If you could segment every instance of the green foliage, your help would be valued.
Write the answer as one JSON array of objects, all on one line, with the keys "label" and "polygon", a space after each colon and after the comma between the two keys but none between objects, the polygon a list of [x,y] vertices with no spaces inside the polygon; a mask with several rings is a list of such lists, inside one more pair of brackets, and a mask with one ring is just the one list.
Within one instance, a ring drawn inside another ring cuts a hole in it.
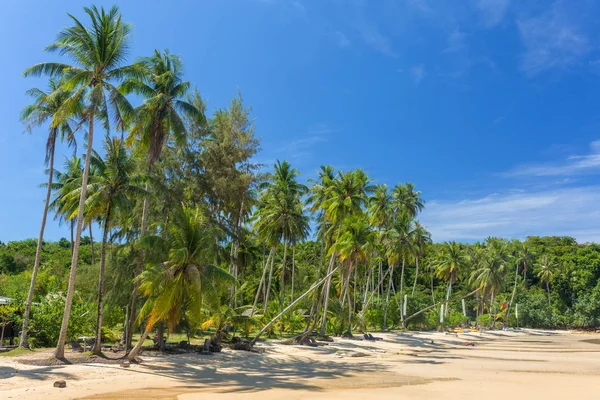
[{"label": "green foliage", "polygon": [[[54,346],[57,342],[60,329],[60,324],[56,322],[61,320],[64,309],[65,301],[63,296],[58,294],[49,294],[43,301],[33,304],[31,314],[31,324],[30,322],[31,335],[30,344],[34,347],[47,347]],[[93,303],[83,301],[77,294],[74,298],[69,322],[67,338],[75,340],[79,335],[92,335],[94,331],[95,319],[95,307]]]}]

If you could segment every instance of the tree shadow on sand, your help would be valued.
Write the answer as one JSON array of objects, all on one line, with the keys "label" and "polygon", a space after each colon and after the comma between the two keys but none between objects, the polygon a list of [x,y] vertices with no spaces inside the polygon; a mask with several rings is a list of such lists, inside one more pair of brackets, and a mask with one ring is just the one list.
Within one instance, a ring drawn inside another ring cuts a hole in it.
[{"label": "tree shadow on sand", "polygon": [[[362,361],[354,363],[349,363],[321,360],[317,362],[306,358],[294,356],[287,356],[285,360],[254,355],[244,359],[220,360],[216,357],[217,364],[207,365],[202,363],[208,358],[192,354],[165,358],[158,364],[143,363],[129,371],[139,374],[146,374],[176,379],[186,388],[208,388],[220,390],[224,393],[233,392],[258,391],[274,388],[316,390],[322,390],[308,379],[335,379],[352,375],[389,371],[385,365]],[[121,368],[113,365],[97,365],[103,368]]]},{"label": "tree shadow on sand", "polygon": [[65,366],[48,366],[32,369],[17,369],[5,366],[0,366],[0,379],[6,379],[14,377],[20,377],[29,379],[42,381],[51,376],[64,379],[74,379],[73,375],[63,370]]}]

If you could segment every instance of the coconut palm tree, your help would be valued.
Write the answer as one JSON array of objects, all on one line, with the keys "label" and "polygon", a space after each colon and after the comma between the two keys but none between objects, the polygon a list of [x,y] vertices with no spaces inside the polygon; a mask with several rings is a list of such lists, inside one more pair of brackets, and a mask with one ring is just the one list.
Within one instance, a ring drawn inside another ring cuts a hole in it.
[{"label": "coconut palm tree", "polygon": [[414,296],[415,291],[418,277],[419,273],[419,262],[420,258],[424,255],[427,245],[432,244],[431,235],[424,226],[423,228],[419,221],[415,222],[413,233],[411,237],[412,241],[412,245],[411,247],[413,250],[415,258],[415,275],[412,292],[411,296]]},{"label": "coconut palm tree", "polygon": [[[308,222],[304,214],[301,198],[308,192],[307,187],[297,181],[299,172],[286,161],[277,161],[274,167],[274,171],[270,179],[260,185],[262,192],[256,227],[260,237],[267,238],[270,243],[277,244],[283,240],[284,251],[281,269],[280,294],[280,307],[283,311],[285,298],[285,274],[288,244],[294,235],[306,236],[308,228]],[[267,287],[267,296],[265,300],[265,310],[268,306],[268,294],[271,284],[272,274],[271,270]]]},{"label": "coconut palm tree", "polygon": [[406,212],[411,218],[415,218],[423,209],[425,204],[423,199],[420,196],[420,192],[415,190],[415,188],[413,184],[409,182],[404,185],[400,184],[396,185],[392,190],[394,214],[399,215]]},{"label": "coconut palm tree", "polygon": [[485,248],[474,248],[474,254],[470,254],[470,259],[472,260],[474,268],[470,276],[470,280],[479,291],[482,297],[482,312],[485,305],[485,299],[489,295],[491,308],[493,307],[495,296],[500,292],[504,280],[506,264],[506,256],[505,247],[489,246]]},{"label": "coconut palm tree", "polygon": [[85,26],[80,20],[69,14],[74,26],[63,29],[59,34],[56,42],[47,47],[46,51],[56,51],[72,60],[74,65],[52,62],[40,63],[24,71],[24,76],[38,76],[42,75],[59,76],[62,80],[61,87],[66,91],[72,91],[72,95],[63,102],[55,118],[56,121],[64,120],[78,113],[79,105],[83,102],[87,103],[84,113],[88,128],[87,149],[82,179],[82,188],[80,196],[77,217],[77,223],[69,281],[62,324],[55,355],[58,359],[63,357],[71,306],[75,288],[75,280],[79,256],[79,247],[84,217],[84,208],[93,143],[95,116],[103,120],[105,128],[109,128],[110,114],[117,125],[117,129],[124,129],[124,118],[132,111],[128,101],[117,89],[112,82],[118,81],[131,74],[135,74],[136,68],[131,66],[124,66],[128,50],[131,29],[129,25],[123,22],[118,7],[114,6],[109,10],[92,6],[83,9],[90,19],[90,26]]},{"label": "coconut palm tree", "polygon": [[459,273],[466,265],[466,259],[463,248],[459,243],[453,241],[451,242],[445,242],[441,249],[436,261],[436,276],[441,279],[443,279],[448,282],[445,309],[445,314],[448,315],[448,303],[452,290],[452,286],[456,281]]},{"label": "coconut palm tree", "polygon": [[543,282],[544,282],[547,290],[548,298],[548,302],[551,306],[550,289],[549,283],[554,277],[556,273],[557,267],[556,261],[547,255],[543,255],[539,260],[536,266],[538,268],[537,277]]},{"label": "coconut palm tree", "polygon": [[31,132],[33,128],[48,124],[48,135],[46,143],[45,163],[48,167],[48,182],[44,208],[30,285],[23,315],[23,321],[19,346],[23,348],[27,348],[27,343],[30,311],[33,298],[37,274],[40,266],[44,232],[50,203],[54,175],[54,166],[56,142],[59,137],[62,141],[67,140],[70,145],[74,144],[73,130],[67,120],[55,119],[64,101],[70,97],[71,93],[60,89],[58,81],[51,79],[49,83],[49,93],[37,88],[29,89],[26,93],[33,98],[33,103],[25,107],[21,114],[21,120],[26,126],[26,131]]},{"label": "coconut palm tree", "polygon": [[161,260],[140,275],[138,279],[141,281],[140,290],[147,298],[140,312],[138,319],[140,321],[147,317],[144,333],[136,345],[128,355],[129,360],[135,359],[148,335],[157,323],[164,320],[172,331],[181,319],[184,309],[189,318],[200,321],[203,313],[203,304],[211,302],[216,305],[220,289],[236,283],[233,277],[223,269],[211,265],[212,255],[206,250],[210,248],[214,239],[210,233],[208,218],[200,208],[183,207],[176,211],[173,221],[169,224],[165,237],[147,235],[144,239],[145,244],[164,254]]},{"label": "coconut palm tree", "polygon": [[[327,188],[323,202],[320,204],[323,210],[324,222],[328,224],[328,231],[326,235],[336,238],[334,242],[339,238],[342,232],[341,229],[345,221],[349,218],[362,215],[364,207],[368,200],[368,195],[374,190],[370,180],[363,170],[357,169],[357,170],[346,172],[339,172],[335,179],[331,181]],[[330,272],[334,269],[334,262],[337,255],[334,250],[330,255],[330,260],[327,272],[328,277],[323,288],[325,295],[323,306],[323,317],[321,323],[321,334],[325,335],[328,305],[331,280]]]},{"label": "coconut palm tree", "polygon": [[[127,152],[123,142],[118,137],[110,138],[107,134],[104,149],[106,155],[104,159],[95,151],[92,157],[91,162],[96,172],[91,178],[87,190],[89,194],[86,203],[88,216],[94,216],[103,218],[103,234],[101,248],[98,292],[97,339],[92,352],[99,355],[101,351],[102,323],[104,299],[104,280],[107,242],[109,233],[112,228],[112,217],[115,212],[131,212],[133,198],[137,195],[143,195],[144,191],[141,189],[139,176],[136,175],[136,161]],[[78,190],[72,194],[77,195]]]},{"label": "coconut palm tree", "polygon": [[338,253],[343,267],[341,271],[342,281],[341,301],[342,307],[347,300],[348,306],[348,329],[345,335],[352,336],[352,314],[355,307],[350,299],[350,281],[353,273],[360,263],[366,263],[367,259],[366,249],[368,244],[371,239],[372,232],[366,220],[366,215],[349,217],[349,220],[344,223],[343,232],[330,251]]},{"label": "coconut palm tree", "polygon": [[505,325],[507,325],[512,306],[516,293],[519,272],[519,268],[522,267],[524,272],[523,275],[523,279],[525,279],[527,266],[532,263],[532,255],[529,249],[525,243],[521,242],[515,243],[516,248],[514,256],[515,268],[515,276],[513,289],[508,307],[505,321]]},{"label": "coconut palm tree", "polygon": [[[171,137],[179,146],[184,143],[187,132],[185,118],[199,118],[201,112],[185,97],[189,94],[190,83],[183,80],[183,65],[179,57],[171,54],[166,50],[162,52],[155,50],[154,55],[150,57],[142,57],[136,61],[141,73],[131,76],[121,84],[120,89],[122,93],[139,95],[145,98],[143,104],[135,109],[135,122],[131,127],[127,142],[131,145],[137,140],[141,149],[147,156],[147,170],[149,175],[155,162],[159,159],[165,145]],[[145,189],[146,193],[143,203],[140,236],[146,235],[149,208],[150,194],[150,186],[147,181]],[[136,311],[138,286],[136,283],[132,295],[131,304],[132,316]],[[135,277],[142,271],[143,257],[140,252]],[[131,336],[127,340],[127,345],[130,346]],[[133,331],[131,324],[129,332]]]}]

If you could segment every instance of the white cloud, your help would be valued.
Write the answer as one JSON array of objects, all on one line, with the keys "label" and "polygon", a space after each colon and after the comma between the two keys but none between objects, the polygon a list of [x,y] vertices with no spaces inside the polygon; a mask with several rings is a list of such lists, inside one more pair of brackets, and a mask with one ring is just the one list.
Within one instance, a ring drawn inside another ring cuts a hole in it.
[{"label": "white cloud", "polygon": [[410,68],[409,72],[413,80],[416,85],[419,85],[426,75],[426,73],[423,65],[421,63],[420,65],[416,65]]},{"label": "white cloud", "polygon": [[534,75],[546,70],[555,68],[562,69],[570,67],[581,62],[582,58],[590,52],[591,46],[589,40],[577,18],[570,16],[566,7],[573,7],[572,3],[565,3],[565,7],[561,1],[556,1],[551,8],[538,16],[518,20],[518,26],[521,37],[526,50],[522,62],[522,69],[529,75]]},{"label": "white cloud", "polygon": [[351,46],[351,42],[350,41],[344,33],[340,31],[336,31],[335,34],[336,40],[339,47],[343,48],[347,48]]},{"label": "white cloud", "polygon": [[565,159],[562,163],[556,164],[537,164],[523,165],[501,174],[507,177],[538,177],[561,176],[569,176],[600,171],[600,139],[590,143],[590,153],[583,155],[572,155]]},{"label": "white cloud", "polygon": [[572,236],[580,242],[594,241],[600,243],[600,212],[598,206],[600,202],[600,187],[591,186],[589,187],[569,188],[532,192],[496,194],[484,198],[453,201],[433,201],[428,204],[422,215],[422,221],[431,230],[434,241],[459,240],[466,241],[483,239],[489,236],[496,236],[508,238],[521,238],[534,235],[561,235]]},{"label": "white cloud", "polygon": [[476,6],[480,13],[482,17],[482,21],[483,25],[489,28],[497,25],[503,20],[509,5],[509,0],[477,0]]}]

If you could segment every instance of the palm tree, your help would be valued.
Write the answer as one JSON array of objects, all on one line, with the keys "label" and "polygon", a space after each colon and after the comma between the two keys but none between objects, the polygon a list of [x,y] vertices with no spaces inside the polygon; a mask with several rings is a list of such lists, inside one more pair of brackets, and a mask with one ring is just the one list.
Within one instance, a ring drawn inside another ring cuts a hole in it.
[{"label": "palm tree", "polygon": [[122,141],[118,138],[105,137],[105,148],[106,158],[102,159],[98,153],[94,152],[91,162],[96,172],[90,180],[87,190],[89,194],[86,204],[88,215],[97,216],[102,216],[104,227],[101,247],[98,292],[97,337],[93,351],[96,355],[101,353],[101,347],[104,289],[104,276],[108,235],[111,229],[112,217],[113,213],[131,211],[131,202],[134,195],[144,194],[139,184],[139,177],[135,176],[136,165],[135,161],[127,152]]},{"label": "palm tree", "polygon": [[418,277],[419,273],[419,260],[424,254],[427,245],[432,244],[431,235],[424,226],[423,227],[418,220],[415,224],[412,237],[412,244],[411,248],[413,249],[416,263],[415,270],[415,277],[411,296],[414,296],[415,291]]},{"label": "palm tree", "polygon": [[445,314],[448,315],[448,303],[452,289],[452,285],[456,282],[459,273],[466,264],[466,258],[462,246],[456,242],[445,242],[440,252],[436,261],[436,276],[447,281],[448,283],[445,308]]},{"label": "palm tree", "polygon": [[122,21],[118,7],[114,6],[108,11],[92,6],[83,9],[92,22],[89,28],[69,13],[74,25],[60,31],[56,42],[47,47],[46,51],[56,51],[73,59],[74,65],[51,62],[37,64],[25,71],[24,76],[38,76],[42,75],[59,76],[63,79],[61,86],[65,91],[72,91],[72,95],[63,102],[55,118],[56,122],[63,121],[78,113],[80,104],[87,99],[87,106],[84,113],[88,128],[88,139],[77,218],[77,224],[65,309],[55,355],[58,359],[64,357],[64,350],[77,270],[87,184],[93,144],[94,128],[94,118],[97,116],[103,119],[105,127],[109,129],[109,111],[117,124],[117,129],[124,129],[124,118],[130,113],[131,107],[126,99],[111,82],[121,79],[130,74],[135,73],[136,68],[131,66],[123,66],[129,48],[128,44],[131,30],[130,26]]},{"label": "palm tree", "polygon": [[203,303],[208,302],[216,303],[220,295],[219,289],[235,283],[234,278],[224,270],[210,264],[212,257],[208,250],[212,245],[213,239],[207,217],[199,208],[183,207],[175,213],[173,222],[169,224],[165,237],[153,236],[146,236],[144,240],[146,245],[155,249],[161,249],[164,255],[160,261],[139,276],[141,282],[140,289],[147,299],[139,314],[138,320],[140,321],[147,317],[145,330],[137,344],[128,355],[129,360],[135,359],[148,335],[158,322],[165,321],[172,331],[181,319],[183,309],[189,317],[197,321],[202,319]]},{"label": "palm tree", "polygon": [[550,290],[549,283],[554,277],[556,272],[557,266],[556,261],[547,255],[543,255],[537,264],[538,271],[537,274],[538,278],[543,282],[544,282],[547,290],[548,298],[548,302],[551,306]]},{"label": "palm tree", "polygon": [[411,218],[415,218],[418,214],[423,209],[425,204],[423,199],[421,199],[419,191],[415,191],[414,185],[410,182],[403,185],[400,184],[395,186],[392,192],[393,200],[393,206],[395,214],[398,215],[402,213],[407,213]]},{"label": "palm tree", "polygon": [[470,279],[481,294],[483,303],[482,312],[485,305],[485,300],[486,296],[490,295],[490,304],[493,307],[495,297],[500,291],[503,284],[505,268],[505,259],[506,255],[504,246],[500,248],[493,246],[489,246],[486,248],[474,248],[475,254],[470,254],[475,268],[471,274]]},{"label": "palm tree", "polygon": [[[277,244],[283,239],[284,251],[281,270],[280,293],[280,307],[283,311],[285,296],[285,269],[287,258],[287,248],[293,235],[304,236],[308,233],[308,222],[304,214],[301,197],[307,193],[307,187],[297,181],[299,172],[286,161],[277,161],[274,167],[274,172],[269,180],[259,186],[263,190],[256,228],[260,236],[267,239],[270,243]],[[272,271],[270,272],[265,302],[265,310],[268,306],[268,293],[271,285]],[[283,331],[283,321],[281,330]]]},{"label": "palm tree", "polygon": [[[147,168],[149,175],[155,162],[159,159],[165,145],[171,136],[177,144],[183,144],[187,131],[184,121],[186,117],[197,117],[200,113],[196,107],[186,100],[190,87],[190,83],[183,80],[183,66],[179,57],[171,54],[166,50],[161,53],[156,49],[153,56],[140,58],[137,63],[142,73],[133,75],[120,86],[120,90],[125,94],[133,93],[145,97],[144,103],[135,109],[136,118],[127,141],[132,145],[137,137],[142,150],[147,154]],[[146,235],[150,196],[150,184],[146,183],[146,193],[143,204],[140,236]],[[135,316],[138,284],[136,284],[132,293],[131,306],[131,313]],[[135,276],[140,274],[144,258],[140,252]],[[131,336],[127,340],[127,346],[131,345]],[[132,332],[132,323],[128,332]]]},{"label": "palm tree", "polygon": [[[518,280],[519,271],[519,267],[522,266],[524,271],[528,268],[526,267],[531,263],[532,255],[529,250],[525,243],[521,242],[516,243],[515,260],[515,276],[513,289],[507,311],[506,317],[505,324],[508,325],[508,321],[512,307],[516,292]],[[525,280],[525,271],[523,277]]]},{"label": "palm tree", "polygon": [[[345,221],[356,216],[362,215],[363,209],[368,200],[368,195],[373,191],[373,187],[369,178],[362,170],[358,169],[344,173],[339,171],[337,177],[328,184],[324,199],[320,205],[323,211],[324,219],[324,223],[328,223],[328,231],[327,235],[331,237],[336,237],[336,242],[342,232],[341,229]],[[321,334],[325,335],[328,305],[331,280],[330,272],[334,269],[334,261],[337,254],[334,250],[330,256],[330,260],[327,272],[328,277],[323,288],[325,295],[323,306],[323,317],[321,323]]]},{"label": "palm tree", "polygon": [[341,300],[342,306],[347,298],[348,306],[348,330],[345,335],[351,336],[352,326],[351,320],[353,309],[355,308],[350,299],[350,289],[349,287],[352,274],[359,263],[367,261],[366,247],[369,242],[372,232],[366,221],[365,215],[352,217],[344,224],[344,231],[331,249],[332,252],[337,252],[344,267],[341,271],[342,279],[342,289]]},{"label": "palm tree", "polygon": [[23,321],[19,346],[23,348],[27,348],[27,343],[30,311],[34,293],[37,274],[40,266],[44,232],[49,208],[53,182],[56,141],[59,136],[62,141],[67,140],[70,144],[74,144],[73,130],[67,121],[55,119],[64,101],[70,97],[71,93],[61,90],[57,81],[51,79],[49,83],[49,93],[36,88],[28,90],[27,94],[33,98],[33,103],[25,107],[21,114],[21,119],[26,125],[26,131],[31,132],[33,128],[49,123],[48,128],[48,136],[46,144],[45,162],[48,166],[48,181],[43,213],[30,286],[23,314]]}]

